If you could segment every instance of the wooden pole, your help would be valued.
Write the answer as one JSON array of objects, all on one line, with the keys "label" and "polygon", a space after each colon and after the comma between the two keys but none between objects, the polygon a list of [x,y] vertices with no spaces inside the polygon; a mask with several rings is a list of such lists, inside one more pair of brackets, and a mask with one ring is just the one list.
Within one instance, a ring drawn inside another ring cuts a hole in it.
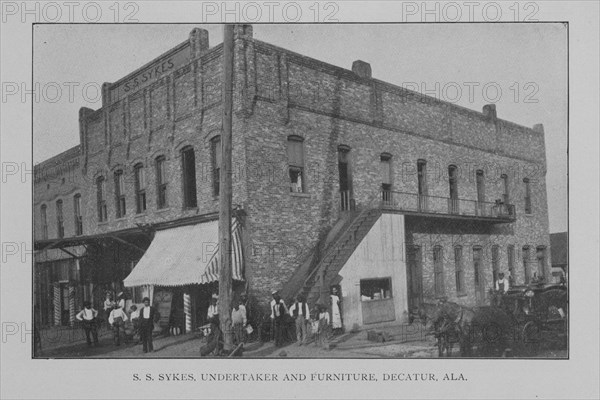
[{"label": "wooden pole", "polygon": [[233,74],[234,52],[234,25],[229,24],[224,26],[223,57],[223,75],[222,92],[223,104],[221,146],[220,190],[219,199],[220,210],[219,217],[219,239],[220,263],[218,308],[221,328],[224,338],[224,350],[230,352],[233,347],[233,335],[231,323],[232,284],[231,261],[231,220],[232,198],[232,179],[231,175],[232,155],[232,121],[233,99]]}]

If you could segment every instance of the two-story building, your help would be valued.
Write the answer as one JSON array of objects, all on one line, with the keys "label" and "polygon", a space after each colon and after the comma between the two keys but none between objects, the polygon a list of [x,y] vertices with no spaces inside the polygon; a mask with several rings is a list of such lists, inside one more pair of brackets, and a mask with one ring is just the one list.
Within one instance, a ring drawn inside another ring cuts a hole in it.
[{"label": "two-story building", "polygon": [[[486,303],[497,272],[505,271],[516,284],[549,275],[549,246],[544,133],[542,125],[528,128],[500,119],[494,105],[486,105],[481,113],[448,103],[373,78],[370,64],[358,60],[347,70],[254,39],[251,25],[237,25],[235,31],[233,148],[233,203],[235,207],[233,261],[234,291],[247,293],[257,309],[267,310],[271,291],[278,288],[286,299],[303,292],[311,305],[327,301],[331,285],[341,288],[343,320],[347,327],[407,321],[410,311],[423,302],[443,298],[469,305]],[[56,202],[36,180],[36,221],[36,249],[77,245],[87,246],[86,265],[109,272],[114,288],[130,287],[134,296],[151,295],[171,320],[188,328],[203,322],[209,296],[216,291],[219,265],[217,250],[221,115],[222,45],[209,47],[207,31],[194,28],[188,40],[116,82],[103,84],[103,104],[99,110],[80,109],[80,139],[76,170],[81,176],[79,212],[84,234],[79,240],[54,241],[39,235],[44,216],[38,198]]]}]

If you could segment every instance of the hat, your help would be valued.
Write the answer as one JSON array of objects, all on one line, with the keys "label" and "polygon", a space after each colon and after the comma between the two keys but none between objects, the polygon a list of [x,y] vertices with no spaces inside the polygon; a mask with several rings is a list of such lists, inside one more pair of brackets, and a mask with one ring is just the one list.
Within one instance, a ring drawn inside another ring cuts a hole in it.
[{"label": "hat", "polygon": [[278,290],[274,290],[270,293],[273,295],[277,294],[280,292]]},{"label": "hat", "polygon": [[217,299],[217,301],[219,297],[218,294],[214,293],[213,295],[212,293],[212,299]]},{"label": "hat", "polygon": [[123,292],[119,292],[117,295],[117,297],[121,297],[123,294]]}]

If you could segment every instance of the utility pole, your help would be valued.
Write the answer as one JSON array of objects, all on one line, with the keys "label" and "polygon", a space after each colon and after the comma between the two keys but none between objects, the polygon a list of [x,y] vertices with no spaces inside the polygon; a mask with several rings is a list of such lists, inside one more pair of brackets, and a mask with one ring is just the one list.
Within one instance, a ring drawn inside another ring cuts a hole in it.
[{"label": "utility pole", "polygon": [[219,241],[220,263],[218,308],[220,321],[220,326],[224,339],[224,350],[230,352],[233,348],[233,334],[231,320],[232,287],[231,246],[232,174],[232,127],[233,93],[234,40],[234,25],[227,23],[224,27],[222,100],[223,108],[222,118],[221,153],[220,184],[219,203],[220,207],[219,218]]}]

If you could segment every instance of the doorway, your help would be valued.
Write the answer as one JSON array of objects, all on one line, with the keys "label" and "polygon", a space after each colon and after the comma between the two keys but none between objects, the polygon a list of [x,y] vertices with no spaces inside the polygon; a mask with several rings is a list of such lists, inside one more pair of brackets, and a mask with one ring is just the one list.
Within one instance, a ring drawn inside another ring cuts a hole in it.
[{"label": "doorway", "polygon": [[338,149],[338,166],[340,190],[341,211],[347,211],[352,209],[354,204],[352,197],[352,181],[349,163],[350,148],[346,146],[340,146]]}]

